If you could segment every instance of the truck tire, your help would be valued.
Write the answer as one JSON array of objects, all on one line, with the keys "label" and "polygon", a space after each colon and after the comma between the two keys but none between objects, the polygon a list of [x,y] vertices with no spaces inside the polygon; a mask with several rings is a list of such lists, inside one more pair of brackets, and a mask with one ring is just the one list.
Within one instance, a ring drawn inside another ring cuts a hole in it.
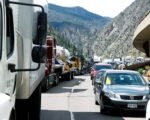
[{"label": "truck tire", "polygon": [[55,79],[53,86],[57,86],[59,83],[59,74],[56,74]]},{"label": "truck tire", "polygon": [[16,120],[28,120],[28,113],[29,115],[28,106],[28,102],[29,104],[28,100],[16,100],[16,106],[15,104],[16,110]]},{"label": "truck tire", "polygon": [[33,93],[29,99],[25,100],[17,100],[16,103],[16,120],[40,120],[40,116],[41,104],[41,86],[39,86]]},{"label": "truck tire", "polygon": [[74,71],[72,71],[71,74],[71,79],[74,79]]},{"label": "truck tire", "polygon": [[29,114],[29,120],[40,120],[40,116],[41,104],[41,86],[39,86],[34,92],[30,99]]},{"label": "truck tire", "polygon": [[69,80],[70,82],[71,78],[71,73],[73,72],[69,72],[67,75],[67,80]]},{"label": "truck tire", "polygon": [[16,120],[15,110],[12,110],[9,120]]},{"label": "truck tire", "polygon": [[47,91],[49,88],[49,83],[48,78],[43,78],[45,79],[43,84],[42,85],[42,92],[47,92]]}]

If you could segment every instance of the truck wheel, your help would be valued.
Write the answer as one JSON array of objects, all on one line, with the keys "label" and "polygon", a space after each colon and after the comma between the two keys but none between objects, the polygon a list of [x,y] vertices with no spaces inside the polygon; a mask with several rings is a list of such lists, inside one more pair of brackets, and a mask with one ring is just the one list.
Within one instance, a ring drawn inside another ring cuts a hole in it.
[{"label": "truck wheel", "polygon": [[70,81],[71,80],[71,76],[72,72],[69,72],[67,76],[67,79]]},{"label": "truck wheel", "polygon": [[49,83],[48,78],[44,78],[46,79],[42,86],[42,92],[47,92],[47,91],[49,88]]},{"label": "truck wheel", "polygon": [[72,71],[71,75],[71,79],[74,79],[74,71]]},{"label": "truck wheel", "polygon": [[41,86],[39,86],[34,92],[30,99],[29,114],[29,120],[40,120],[40,116],[41,104]]},{"label": "truck wheel", "polygon": [[11,113],[11,115],[9,119],[10,120],[16,120],[15,110],[14,109]]},{"label": "truck wheel", "polygon": [[40,120],[40,116],[41,104],[41,86],[39,86],[33,93],[29,99],[25,100],[16,100],[16,120]]},{"label": "truck wheel", "polygon": [[[16,106],[15,104],[16,110],[16,120],[28,120],[28,116],[29,112],[28,109],[28,105],[29,101],[27,100],[16,100]],[[23,108],[23,109],[22,110],[22,108]]]},{"label": "truck wheel", "polygon": [[59,74],[56,74],[54,84],[52,85],[57,86],[59,83]]}]

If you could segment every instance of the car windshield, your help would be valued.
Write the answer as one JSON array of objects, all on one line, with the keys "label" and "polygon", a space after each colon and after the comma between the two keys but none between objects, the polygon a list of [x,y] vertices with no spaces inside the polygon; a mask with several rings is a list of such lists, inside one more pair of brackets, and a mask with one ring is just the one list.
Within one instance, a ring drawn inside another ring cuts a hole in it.
[{"label": "car windshield", "polygon": [[97,65],[96,67],[96,71],[104,69],[112,69],[112,66],[110,65],[111,66],[107,65]]},{"label": "car windshield", "polygon": [[140,74],[130,73],[108,73],[106,77],[105,84],[108,85],[145,85],[146,83],[142,77],[143,76],[138,75]]}]

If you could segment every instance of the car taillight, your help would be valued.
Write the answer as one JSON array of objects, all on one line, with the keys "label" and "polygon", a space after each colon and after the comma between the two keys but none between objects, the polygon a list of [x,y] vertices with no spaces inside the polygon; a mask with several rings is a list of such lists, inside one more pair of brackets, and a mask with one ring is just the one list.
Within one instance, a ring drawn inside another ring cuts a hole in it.
[{"label": "car taillight", "polygon": [[97,71],[95,69],[94,72],[94,76],[96,76]]}]

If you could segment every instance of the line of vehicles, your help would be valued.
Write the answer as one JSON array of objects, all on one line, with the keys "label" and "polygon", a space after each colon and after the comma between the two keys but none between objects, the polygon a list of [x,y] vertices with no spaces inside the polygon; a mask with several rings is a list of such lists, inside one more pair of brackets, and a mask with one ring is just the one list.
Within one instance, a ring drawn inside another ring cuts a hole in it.
[{"label": "line of vehicles", "polygon": [[54,86],[58,85],[60,80],[72,80],[76,74],[77,75],[78,75],[82,73],[82,65],[81,58],[78,56],[70,56],[70,55],[69,51],[61,46],[56,45],[56,39],[52,36],[47,36],[47,56],[45,68],[45,76],[42,83],[42,88],[43,92],[47,91],[49,88],[49,87],[54,85]]},{"label": "line of vehicles", "polygon": [[[134,69],[124,70],[123,69],[121,70],[114,69],[112,65],[109,63],[95,63],[91,68],[91,74],[90,72],[93,87],[95,98],[95,104],[98,105],[99,105],[101,114],[105,114],[110,112],[119,111],[117,110],[130,111],[139,111],[144,112],[146,111],[146,107],[148,110],[147,105],[147,104],[150,98],[150,84],[139,72],[135,71],[132,71],[136,68],[141,67],[141,65],[144,65],[148,63],[146,62],[147,63],[142,63],[136,64],[129,66],[126,68],[124,69],[133,68],[134,66]],[[149,102],[148,106],[150,104]]]},{"label": "line of vehicles", "polygon": [[[56,42],[55,38],[47,35],[47,30],[48,22],[47,18],[48,12],[48,0],[0,0],[0,120],[40,120],[41,96],[41,91],[44,90],[46,91],[51,84],[56,85],[59,83],[59,80],[70,80],[74,78],[74,74],[78,74],[82,73],[82,62],[80,56],[75,56],[69,59],[66,50],[56,46]],[[134,46],[138,49],[146,53],[147,56],[150,56],[149,33],[149,24],[150,14],[141,22],[135,33],[134,40]],[[139,96],[125,95],[122,97],[128,101],[128,99],[135,100],[144,99],[144,97]],[[112,93],[115,88],[106,88],[113,91],[111,92],[106,92],[105,96],[115,99],[118,97]],[[129,100],[128,108],[139,108],[139,103],[134,103]],[[147,86],[141,90],[143,95],[147,96]],[[147,111],[146,115],[148,120],[150,115],[149,111],[149,103],[148,101]],[[103,101],[99,102],[101,105],[101,111],[104,111],[105,107]],[[134,83],[137,85],[147,85],[141,78],[140,84]],[[121,73],[120,80],[126,79],[122,77],[125,75]],[[113,73],[105,73],[105,76],[109,75]],[[108,79],[108,86],[112,82]],[[130,80],[135,80],[130,76],[129,76]]]},{"label": "line of vehicles", "polygon": [[[91,72],[91,76],[93,82],[94,88],[95,100],[95,104],[99,104],[100,106],[100,111],[102,114],[107,112],[111,110],[116,111],[120,110],[139,111],[146,111],[146,120],[150,120],[150,82],[145,79],[144,78],[139,72],[134,71],[132,71],[150,64],[150,60],[143,61],[143,57],[138,57],[137,62],[137,63],[132,64],[125,67],[124,69],[128,69],[126,70],[117,70],[107,69],[103,69],[97,70],[95,73],[97,74],[92,74],[95,72]],[[135,31],[133,39],[133,45],[140,51],[145,53],[147,57],[150,57],[150,47],[149,42],[150,44],[150,38],[149,34],[150,30],[150,12],[141,22]],[[130,61],[130,58],[126,59]]]},{"label": "line of vehicles", "polygon": [[0,120],[40,120],[41,100],[41,91],[46,91],[50,85],[57,85],[59,82],[59,80],[69,80],[73,79],[74,75],[80,74],[82,71],[82,64],[80,56],[74,56],[74,59],[68,59],[69,56],[66,55],[68,51],[65,48],[59,50],[60,46],[56,46],[56,39],[50,36],[47,36],[48,24],[48,1],[46,0],[0,0]]},{"label": "line of vehicles", "polygon": [[[150,21],[149,23],[150,19],[150,12],[149,15],[148,13],[146,17],[145,15],[145,17],[138,26],[134,34],[133,41],[134,39],[133,44],[134,45],[136,49],[140,50],[140,51],[145,53],[147,57],[150,57],[150,44],[149,46],[150,40],[149,42],[150,38],[150,35],[149,37],[150,28],[149,30],[150,26]],[[150,110],[149,112],[150,108],[150,100],[149,100],[147,105],[146,112],[146,120],[149,120],[150,118]],[[139,67],[145,66],[145,64],[144,64]]]}]

